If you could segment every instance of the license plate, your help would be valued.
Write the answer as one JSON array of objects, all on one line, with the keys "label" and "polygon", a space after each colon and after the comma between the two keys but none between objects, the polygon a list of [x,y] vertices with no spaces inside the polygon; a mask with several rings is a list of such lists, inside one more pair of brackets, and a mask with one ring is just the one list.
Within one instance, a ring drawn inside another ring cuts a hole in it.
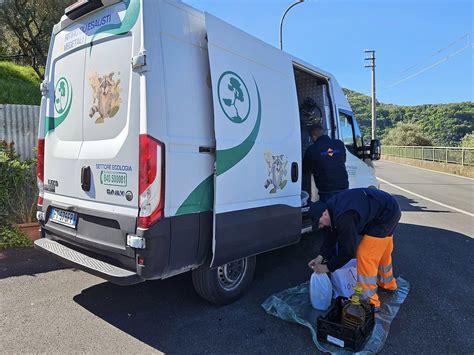
[{"label": "license plate", "polygon": [[50,219],[52,222],[60,224],[71,228],[75,228],[76,227],[77,217],[77,213],[69,211],[67,211],[55,208],[52,208],[50,215]]}]

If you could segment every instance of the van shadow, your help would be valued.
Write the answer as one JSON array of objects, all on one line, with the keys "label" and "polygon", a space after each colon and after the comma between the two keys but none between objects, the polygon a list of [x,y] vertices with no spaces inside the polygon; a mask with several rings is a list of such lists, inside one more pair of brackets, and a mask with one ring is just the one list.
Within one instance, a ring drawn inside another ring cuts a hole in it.
[{"label": "van shadow", "polygon": [[54,259],[45,253],[30,247],[25,248],[14,248],[0,251],[0,279],[16,276],[24,276],[22,275],[34,276],[37,274],[58,270],[72,268],[63,263]]},{"label": "van shadow", "polygon": [[[316,255],[322,241],[320,235],[310,234],[303,237],[299,244],[264,254],[257,258],[257,268],[252,287],[243,298],[228,306],[218,307],[205,302],[194,291],[189,273],[160,281],[152,281],[128,287],[122,287],[106,282],[90,287],[74,297],[75,302],[104,321],[156,349],[166,353],[282,353],[309,353],[317,351],[308,330],[298,325],[286,322],[266,314],[260,306],[265,299],[273,294],[309,280],[311,272],[306,263]],[[394,268],[396,275],[401,275],[410,281],[412,289],[391,330],[396,336],[389,337],[386,348],[399,351],[406,351],[455,348],[468,350],[468,340],[457,339],[450,343],[445,341],[445,335],[455,339],[458,326],[454,327],[449,320],[449,314],[463,314],[472,294],[472,289],[465,281],[463,287],[457,287],[463,278],[474,280],[473,270],[466,273],[461,264],[470,264],[474,255],[468,244],[473,242],[468,236],[447,230],[402,223],[397,230],[394,257]],[[434,282],[436,289],[436,298],[426,297]],[[445,300],[454,297],[460,301],[450,303],[446,309]],[[466,328],[474,320],[466,315]],[[443,268],[439,267],[439,260],[445,260]],[[426,322],[426,314],[430,314],[430,321]],[[436,338],[432,334],[444,334]],[[452,257],[457,262],[448,262]]]},{"label": "van shadow", "polygon": [[407,212],[421,212],[442,213],[452,213],[451,211],[447,210],[432,210],[428,209],[425,207],[420,205],[420,202],[417,201],[406,197],[402,195],[392,194],[392,195],[397,201],[399,205],[402,212],[406,211]]},{"label": "van shadow", "polygon": [[[148,281],[144,283],[127,287],[122,287],[106,282],[90,287],[74,297],[74,301],[92,313],[119,329],[160,351],[167,353],[266,353],[272,349],[289,349],[295,353],[303,353],[313,350],[313,345],[309,334],[296,325],[289,324],[266,314],[260,306],[267,297],[282,290],[309,280],[312,271],[306,265],[309,260],[314,257],[308,250],[316,248],[312,244],[320,245],[320,238],[311,241],[306,236],[302,243],[262,255],[257,258],[257,267],[252,286],[245,296],[233,304],[221,307],[213,305],[200,298],[194,290],[190,273],[159,281]],[[293,339],[289,344],[287,336]]]}]

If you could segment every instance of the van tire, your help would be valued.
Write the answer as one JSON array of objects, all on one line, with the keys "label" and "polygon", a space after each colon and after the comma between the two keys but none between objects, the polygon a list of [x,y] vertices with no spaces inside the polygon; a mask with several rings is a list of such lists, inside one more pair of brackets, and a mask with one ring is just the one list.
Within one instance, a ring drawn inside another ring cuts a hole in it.
[{"label": "van tire", "polygon": [[[209,258],[203,265],[192,271],[192,277],[194,288],[199,295],[211,303],[218,305],[224,305],[232,303],[241,297],[249,287],[252,281],[256,264],[256,257],[252,256],[216,268],[210,269],[210,262]],[[233,273],[228,270],[230,268],[234,269]]]}]

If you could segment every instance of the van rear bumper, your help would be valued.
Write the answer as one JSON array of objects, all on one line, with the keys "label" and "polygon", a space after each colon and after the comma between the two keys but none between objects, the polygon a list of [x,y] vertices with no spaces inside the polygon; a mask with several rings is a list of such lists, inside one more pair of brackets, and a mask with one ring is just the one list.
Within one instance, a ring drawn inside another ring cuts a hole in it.
[{"label": "van rear bumper", "polygon": [[59,260],[75,267],[119,285],[130,285],[139,283],[146,280],[141,277],[132,271],[124,269],[119,267],[91,257],[57,242],[46,238],[42,238],[34,241],[34,247],[48,253]]}]

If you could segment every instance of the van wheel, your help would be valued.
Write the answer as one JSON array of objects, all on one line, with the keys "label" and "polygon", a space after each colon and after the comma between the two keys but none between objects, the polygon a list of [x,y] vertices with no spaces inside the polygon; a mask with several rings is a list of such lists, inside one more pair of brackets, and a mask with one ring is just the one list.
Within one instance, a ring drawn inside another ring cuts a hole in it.
[{"label": "van wheel", "polygon": [[199,295],[210,302],[219,305],[229,304],[240,298],[248,288],[252,281],[256,264],[256,256],[244,258],[212,269],[209,268],[209,260],[197,269],[192,271],[192,277],[194,288]]}]

